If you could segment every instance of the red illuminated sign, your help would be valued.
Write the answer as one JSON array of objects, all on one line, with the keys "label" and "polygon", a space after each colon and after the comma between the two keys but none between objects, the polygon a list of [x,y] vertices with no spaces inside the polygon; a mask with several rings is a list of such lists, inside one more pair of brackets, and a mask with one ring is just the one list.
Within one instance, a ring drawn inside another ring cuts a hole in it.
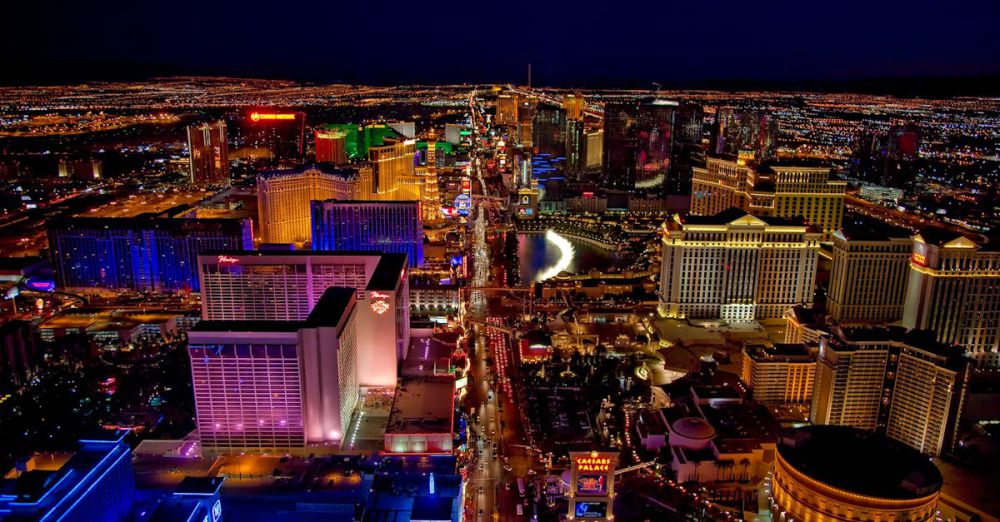
[{"label": "red illuminated sign", "polygon": [[238,264],[239,260],[234,257],[224,255],[220,255],[216,257],[219,264]]},{"label": "red illuminated sign", "polygon": [[250,116],[251,121],[255,122],[265,120],[293,120],[297,117],[295,113],[267,113],[253,112]]},{"label": "red illuminated sign", "polygon": [[917,265],[926,266],[926,257],[922,254],[918,253],[914,253],[912,257],[912,261]]},{"label": "red illuminated sign", "polygon": [[370,307],[372,311],[380,315],[384,314],[390,309],[389,295],[381,292],[374,291],[369,294],[371,299]]},{"label": "red illuminated sign", "polygon": [[595,197],[595,193],[593,192],[588,191],[582,193],[583,198],[588,199],[592,199]]}]

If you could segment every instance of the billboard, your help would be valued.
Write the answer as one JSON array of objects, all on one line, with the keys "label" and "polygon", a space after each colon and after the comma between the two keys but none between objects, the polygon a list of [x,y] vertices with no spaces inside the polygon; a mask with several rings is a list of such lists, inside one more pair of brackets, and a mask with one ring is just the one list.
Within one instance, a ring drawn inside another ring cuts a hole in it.
[{"label": "billboard", "polygon": [[607,517],[607,503],[603,502],[581,502],[576,504],[575,509],[575,515],[577,518],[594,519],[602,519]]},{"label": "billboard", "polygon": [[603,474],[579,474],[577,477],[577,486],[576,490],[579,495],[603,495],[607,493],[607,475]]}]

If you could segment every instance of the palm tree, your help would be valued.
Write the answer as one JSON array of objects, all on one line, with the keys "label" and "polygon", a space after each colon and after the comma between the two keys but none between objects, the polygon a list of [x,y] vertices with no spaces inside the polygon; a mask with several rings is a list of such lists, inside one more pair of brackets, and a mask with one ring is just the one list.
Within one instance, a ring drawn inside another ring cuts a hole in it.
[{"label": "palm tree", "polygon": [[720,471],[720,480],[725,481],[732,480],[732,472],[735,464],[733,460],[729,459],[725,459],[718,462],[717,465]]},{"label": "palm tree", "polygon": [[751,462],[748,458],[744,458],[739,462],[743,467],[743,473],[741,481],[745,482],[749,481],[748,469],[751,463]]}]

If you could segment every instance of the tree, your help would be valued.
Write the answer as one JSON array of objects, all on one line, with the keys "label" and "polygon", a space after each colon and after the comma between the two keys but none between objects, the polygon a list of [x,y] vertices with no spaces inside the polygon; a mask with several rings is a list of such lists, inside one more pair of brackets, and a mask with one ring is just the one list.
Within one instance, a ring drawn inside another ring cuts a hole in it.
[{"label": "tree", "polygon": [[735,464],[733,460],[729,459],[726,459],[716,462],[720,472],[720,480],[725,481],[732,480],[732,475],[733,469]]}]

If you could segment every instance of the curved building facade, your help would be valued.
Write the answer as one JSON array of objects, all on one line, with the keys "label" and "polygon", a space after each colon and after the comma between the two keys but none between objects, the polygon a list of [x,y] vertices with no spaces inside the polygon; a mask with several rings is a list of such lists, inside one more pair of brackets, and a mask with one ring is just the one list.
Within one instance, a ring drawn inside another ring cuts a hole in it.
[{"label": "curved building facade", "polygon": [[927,458],[909,447],[868,431],[838,426],[810,426],[786,433],[780,441],[771,482],[769,502],[773,518],[776,522],[849,522],[922,522],[934,520],[942,481],[941,473]]}]

